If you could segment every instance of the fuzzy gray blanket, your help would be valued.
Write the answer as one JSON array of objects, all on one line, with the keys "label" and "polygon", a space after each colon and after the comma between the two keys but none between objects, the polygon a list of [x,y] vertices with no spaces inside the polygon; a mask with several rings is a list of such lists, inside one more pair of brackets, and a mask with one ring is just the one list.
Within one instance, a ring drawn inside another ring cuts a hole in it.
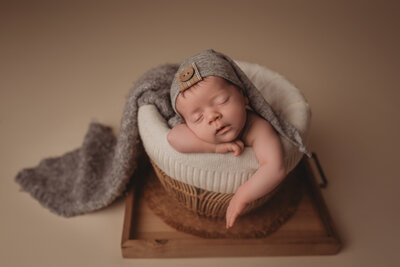
[{"label": "fuzzy gray blanket", "polygon": [[158,109],[160,113],[168,122],[171,127],[181,121],[175,114],[171,106],[169,95],[170,87],[175,74],[179,66],[178,64],[167,64],[148,71],[136,82],[128,95],[122,118],[118,139],[113,134],[111,128],[97,123],[91,123],[80,148],[55,158],[48,158],[41,161],[37,167],[24,169],[17,174],[16,179],[24,191],[28,192],[44,206],[56,214],[67,217],[73,216],[93,211],[107,206],[123,193],[130,179],[137,167],[139,157],[143,152],[137,125],[137,113],[140,106],[147,104],[154,104]]}]

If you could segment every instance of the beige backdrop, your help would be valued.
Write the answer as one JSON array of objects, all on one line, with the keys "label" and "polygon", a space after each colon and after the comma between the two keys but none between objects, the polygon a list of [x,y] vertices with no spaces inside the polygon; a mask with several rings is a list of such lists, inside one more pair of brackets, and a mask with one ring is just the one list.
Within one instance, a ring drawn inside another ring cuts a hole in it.
[{"label": "beige backdrop", "polygon": [[[351,266],[399,266],[399,193],[400,181],[398,172],[399,126],[400,10],[396,1],[147,1],[25,1],[0,1],[0,215],[0,266],[189,266],[201,265],[214,266]],[[148,69],[163,63],[176,62],[208,48],[223,52],[235,59],[258,63],[281,73],[303,91],[312,108],[311,148],[319,157],[329,181],[329,186],[322,192],[345,246],[336,256],[144,260],[122,260],[120,249],[124,204],[122,200],[103,210],[87,215],[66,219],[54,215],[42,207],[27,194],[20,191],[13,178],[21,168],[34,166],[44,157],[60,155],[79,146],[90,122],[95,120],[118,129],[125,98],[133,82]]]}]

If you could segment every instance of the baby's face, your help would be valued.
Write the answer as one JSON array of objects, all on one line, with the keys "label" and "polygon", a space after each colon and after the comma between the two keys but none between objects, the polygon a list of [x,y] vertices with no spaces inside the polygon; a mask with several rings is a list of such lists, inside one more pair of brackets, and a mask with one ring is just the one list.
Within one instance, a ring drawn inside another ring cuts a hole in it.
[{"label": "baby's face", "polygon": [[178,95],[176,102],[176,108],[179,113],[184,119],[187,125],[195,135],[204,141],[211,143],[217,143],[230,142],[236,139],[240,134],[246,123],[246,106],[248,103],[248,98],[244,97],[239,88],[220,77],[214,76],[208,76],[202,81],[196,84],[184,92]]}]

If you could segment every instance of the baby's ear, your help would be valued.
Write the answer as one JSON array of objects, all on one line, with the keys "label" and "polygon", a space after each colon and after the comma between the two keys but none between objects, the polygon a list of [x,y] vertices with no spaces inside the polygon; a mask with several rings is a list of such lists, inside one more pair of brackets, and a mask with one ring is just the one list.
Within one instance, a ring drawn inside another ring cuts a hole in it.
[{"label": "baby's ear", "polygon": [[249,100],[247,96],[244,96],[245,104],[248,105],[249,104]]}]

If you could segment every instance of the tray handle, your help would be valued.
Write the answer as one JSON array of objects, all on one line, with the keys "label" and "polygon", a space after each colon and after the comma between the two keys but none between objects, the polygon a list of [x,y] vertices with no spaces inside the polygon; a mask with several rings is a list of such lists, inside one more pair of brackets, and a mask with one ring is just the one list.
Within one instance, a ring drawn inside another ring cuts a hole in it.
[{"label": "tray handle", "polygon": [[313,152],[312,155],[312,157],[314,161],[319,172],[320,176],[322,180],[322,183],[319,184],[320,188],[326,188],[328,182],[324,173],[317,157],[316,153]]}]

